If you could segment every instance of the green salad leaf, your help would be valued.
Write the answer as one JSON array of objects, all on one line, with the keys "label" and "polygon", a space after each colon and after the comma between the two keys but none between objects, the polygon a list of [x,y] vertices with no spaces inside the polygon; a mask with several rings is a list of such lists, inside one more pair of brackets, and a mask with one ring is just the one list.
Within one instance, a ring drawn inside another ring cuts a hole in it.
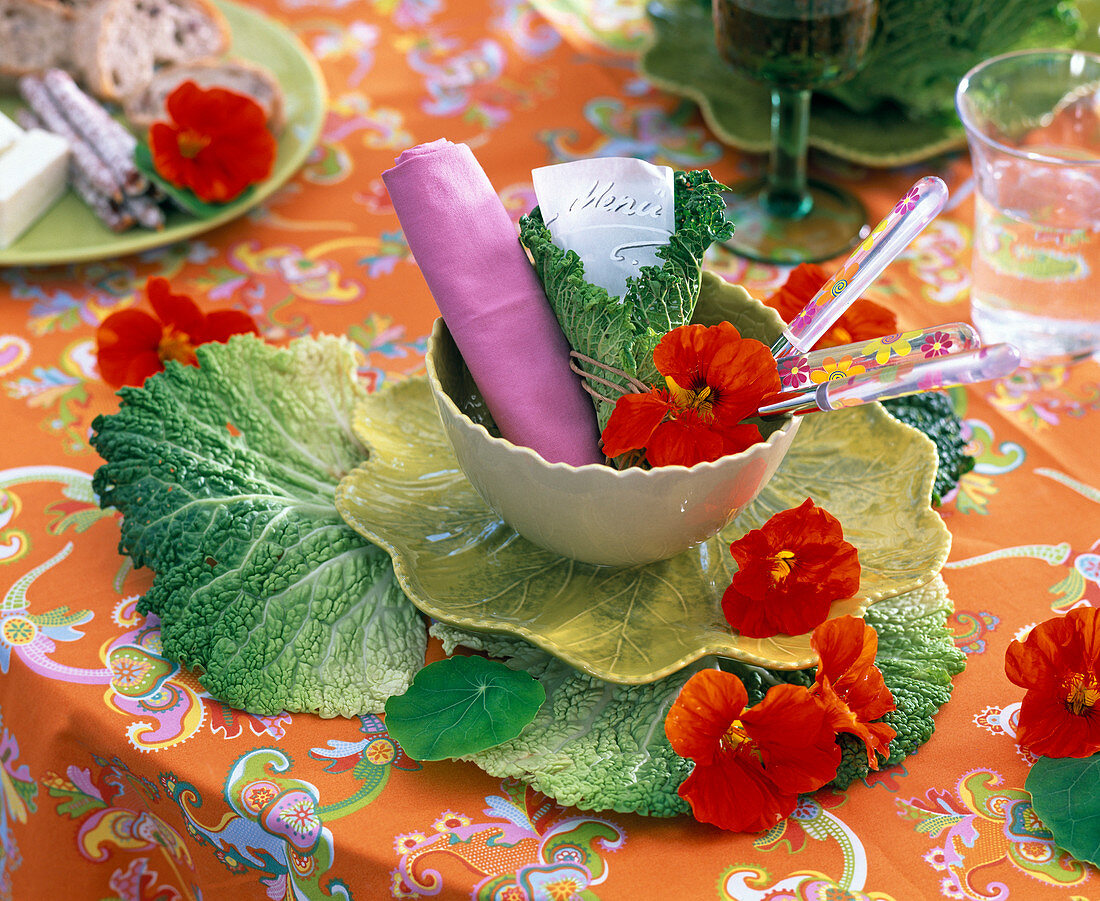
[{"label": "green salad leaf", "polygon": [[534,717],[545,699],[544,687],[528,673],[511,669],[502,663],[477,656],[454,656],[428,665],[417,674],[404,694],[391,697],[385,705],[387,730],[408,754],[417,760],[437,760],[473,754],[514,738]]},{"label": "green salad leaf", "polygon": [[148,144],[139,140],[135,148],[134,161],[137,169],[181,210],[197,218],[209,218],[222,213],[229,204],[244,201],[254,192],[255,186],[250,186],[230,201],[223,203],[210,203],[202,200],[190,189],[176,185],[165,178],[156,168]]},{"label": "green salad leaf", "polygon": [[[534,676],[546,689],[546,703],[516,738],[481,752],[463,756],[493,776],[518,778],[563,804],[594,810],[604,809],[658,816],[673,816],[690,811],[676,791],[694,764],[674,753],[664,734],[664,717],[689,676],[715,661],[701,661],[667,678],[641,686],[607,683],[577,670],[519,638],[485,633],[472,633],[436,622],[431,628],[449,654],[459,645],[482,651]],[[944,581],[938,576],[922,588],[872,605],[865,618],[880,634],[877,661],[898,708],[884,719],[898,731],[885,766],[897,764],[931,737],[934,730],[933,716],[952,694],[952,677],[962,671],[966,658],[953,644],[945,622],[952,608]],[[760,701],[770,686],[779,681],[810,685],[814,670],[767,671],[724,660],[721,665],[738,675],[746,685],[750,705]],[[842,761],[833,784],[842,789],[869,772],[863,743],[842,733]]]},{"label": "green salad leaf", "polygon": [[345,524],[335,508],[334,493],[341,477],[363,460],[366,452],[350,427],[354,408],[367,392],[355,378],[355,348],[348,340],[327,336],[299,339],[279,349],[253,336],[236,336],[226,343],[198,347],[199,368],[172,363],[139,388],[122,388],[120,411],[94,420],[92,444],[106,461],[94,475],[93,486],[102,507],[122,512],[120,551],[155,572],[154,584],[138,605],[141,612],[159,617],[164,654],[201,671],[200,682],[213,696],[255,714],[310,710],[325,716],[382,712],[386,698],[404,690],[423,661],[427,633],[418,613],[397,585],[388,556]]},{"label": "green salad leaf", "polygon": [[1079,860],[1100,865],[1100,753],[1086,758],[1039,758],[1030,771],[1025,784],[1026,790],[1031,794],[1033,810],[1051,833],[1054,843]]},{"label": "green salad leaf", "polygon": [[[572,349],[652,385],[662,380],[652,361],[653,350],[665,333],[690,321],[699,293],[704,253],[714,241],[729,239],[734,229],[725,216],[720,192],[725,189],[704,170],[675,172],[675,230],[668,244],[656,251],[662,265],[641,267],[637,276],[629,279],[625,297],[611,297],[605,289],[585,281],[583,264],[576,252],[565,252],[554,244],[538,207],[520,220],[521,240],[530,251],[548,299]],[[600,404],[596,407],[601,427],[610,415],[610,405]],[[623,386],[626,382],[602,370],[588,369]]]}]

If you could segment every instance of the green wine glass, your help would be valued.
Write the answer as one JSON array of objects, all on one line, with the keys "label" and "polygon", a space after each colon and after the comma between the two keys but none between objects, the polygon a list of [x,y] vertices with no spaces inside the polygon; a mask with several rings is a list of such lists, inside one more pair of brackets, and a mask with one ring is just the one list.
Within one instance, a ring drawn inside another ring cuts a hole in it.
[{"label": "green wine glass", "polygon": [[846,80],[858,71],[874,31],[878,14],[878,0],[712,0],[718,51],[726,63],[748,78],[766,84],[771,90],[771,145],[766,176],[735,184],[726,195],[727,213],[737,230],[726,246],[741,256],[766,262],[788,264],[827,260],[847,251],[859,241],[867,219],[866,209],[854,195],[840,187],[807,177],[808,125],[812,90]]}]

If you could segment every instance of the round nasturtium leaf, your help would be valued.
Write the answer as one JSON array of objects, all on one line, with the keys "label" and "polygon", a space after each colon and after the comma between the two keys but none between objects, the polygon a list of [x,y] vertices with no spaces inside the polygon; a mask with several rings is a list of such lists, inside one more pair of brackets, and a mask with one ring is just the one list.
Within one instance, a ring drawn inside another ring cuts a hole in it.
[{"label": "round nasturtium leaf", "polygon": [[516,737],[534,718],[545,699],[545,688],[528,673],[511,669],[503,663],[478,656],[455,656],[428,665],[420,671],[404,694],[389,698],[385,707],[387,728],[390,734],[412,758],[419,760],[436,760],[466,756],[492,747]]},{"label": "round nasturtium leaf", "polygon": [[1053,835],[1054,842],[1078,860],[1100,865],[1100,753],[1087,758],[1055,758],[1040,757],[1031,769],[1025,784],[1026,790],[1031,793],[1033,810]]}]

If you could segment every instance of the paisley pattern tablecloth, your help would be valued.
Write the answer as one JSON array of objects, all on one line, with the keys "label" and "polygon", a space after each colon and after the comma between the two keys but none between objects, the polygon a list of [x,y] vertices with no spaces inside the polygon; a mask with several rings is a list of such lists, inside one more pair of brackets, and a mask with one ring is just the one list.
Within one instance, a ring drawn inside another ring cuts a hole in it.
[{"label": "paisley pattern tablecloth", "polygon": [[[811,901],[1100,898],[1096,873],[1055,848],[1022,789],[1029,764],[1012,737],[1021,693],[1002,674],[1005,646],[1026,627],[1079,604],[1100,604],[1100,366],[1025,371],[958,396],[976,466],[939,510],[954,537],[945,575],[956,609],[949,625],[969,662],[930,742],[904,763],[839,792],[806,796],[787,823],[765,836],[737,836],[695,822],[572,810],[464,764],[414,762],[395,744],[379,716],[326,720],[306,715],[254,716],[226,707],[161,652],[157,621],[135,611],[152,578],[119,556],[117,515],[99,510],[90,485],[99,460],[88,444],[92,418],[117,408],[117,397],[96,375],[95,326],[112,312],[140,303],[146,278],[159,274],[213,309],[246,308],[272,342],[319,331],[347,334],[362,352],[361,377],[371,388],[419,374],[435,308],[404,239],[379,175],[405,146],[442,137],[470,144],[515,219],[532,206],[531,167],[599,155],[626,155],[733,179],[759,171],[763,160],[727,150],[708,133],[692,106],[648,86],[633,68],[644,26],[635,3],[507,0],[264,0],[256,5],[294,30],[321,64],[330,98],[321,141],[297,176],[251,214],[201,237],[136,256],[70,266],[0,270],[0,898],[147,901],[287,898],[596,899],[755,899]],[[973,182],[965,153],[900,170],[874,171],[815,155],[814,169],[859,191],[877,220],[922,173],[942,176],[953,192],[947,211],[894,263],[870,294],[910,327],[967,318]],[[761,294],[782,283],[786,272],[717,250],[707,267]]]}]

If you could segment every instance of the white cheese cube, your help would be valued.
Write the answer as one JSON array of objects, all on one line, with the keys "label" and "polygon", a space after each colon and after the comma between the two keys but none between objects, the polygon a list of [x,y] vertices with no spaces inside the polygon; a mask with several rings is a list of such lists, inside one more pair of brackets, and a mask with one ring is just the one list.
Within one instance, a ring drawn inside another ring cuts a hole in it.
[{"label": "white cheese cube", "polygon": [[70,150],[66,138],[38,129],[31,129],[23,134],[0,158],[0,248],[7,248],[50,208],[66,190]]},{"label": "white cheese cube", "polygon": [[24,133],[23,129],[0,111],[0,154],[2,154],[14,144]]}]

